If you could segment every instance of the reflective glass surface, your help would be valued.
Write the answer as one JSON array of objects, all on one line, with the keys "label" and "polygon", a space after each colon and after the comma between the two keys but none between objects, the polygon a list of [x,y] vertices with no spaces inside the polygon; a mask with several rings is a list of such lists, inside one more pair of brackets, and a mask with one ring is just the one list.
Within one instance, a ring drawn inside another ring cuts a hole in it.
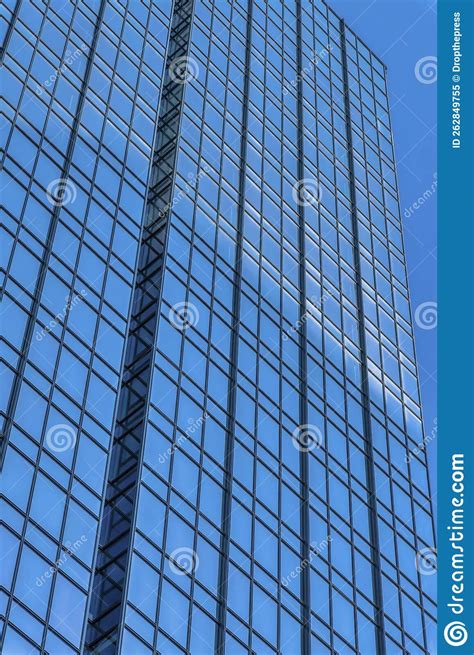
[{"label": "reflective glass surface", "polygon": [[434,648],[435,576],[421,574],[420,555],[434,546],[432,512],[423,430],[384,65],[322,0],[109,1],[7,0],[5,16],[5,116],[3,266],[2,414],[5,436],[3,480],[5,564],[2,568],[3,653],[183,654],[427,655]]}]

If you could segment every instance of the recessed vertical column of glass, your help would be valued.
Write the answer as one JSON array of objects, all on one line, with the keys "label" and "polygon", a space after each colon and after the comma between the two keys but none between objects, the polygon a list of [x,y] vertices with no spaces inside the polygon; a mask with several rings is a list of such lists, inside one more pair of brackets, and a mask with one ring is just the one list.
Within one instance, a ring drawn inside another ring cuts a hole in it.
[{"label": "recessed vertical column of glass", "polygon": [[299,261],[299,331],[300,426],[297,430],[295,443],[300,444],[300,474],[301,504],[300,511],[301,533],[301,560],[304,564],[300,574],[301,606],[302,610],[301,651],[302,655],[309,655],[311,651],[311,589],[310,585],[311,577],[310,561],[311,557],[309,511],[309,453],[313,445],[312,437],[308,438],[310,431],[308,420],[308,334],[306,317],[309,306],[306,285],[308,274],[307,262],[306,213],[305,209],[310,193],[306,187],[307,183],[304,144],[305,140],[304,119],[304,101],[303,88],[304,70],[303,12],[301,0],[296,1],[297,66],[297,86],[298,158],[298,181],[292,190],[296,190],[297,210],[299,220],[298,239]]},{"label": "recessed vertical column of glass", "polygon": [[8,180],[4,229],[13,251],[6,265],[4,304],[11,318],[4,322],[6,374],[2,387],[8,392],[15,388],[13,372],[24,357],[15,402],[9,405],[11,425],[2,478],[5,502],[2,542],[8,545],[8,562],[3,565],[7,624],[3,634],[2,652],[55,652],[67,655],[79,654],[88,603],[105,474],[123,351],[149,165],[164,51],[169,27],[167,5],[144,7],[132,2],[128,8],[118,3],[66,3],[21,1],[5,54],[3,74],[7,77],[5,110],[13,126],[7,135],[4,173]]},{"label": "recessed vertical column of glass", "polygon": [[171,195],[173,184],[184,86],[182,79],[174,76],[176,60],[186,58],[193,10],[192,0],[177,0],[173,8],[156,139],[145,217],[145,226],[140,244],[138,268],[127,345],[114,439],[103,514],[87,642],[88,651],[95,653],[120,652],[120,637],[123,618],[132,530],[145,427],[147,419],[147,407],[152,371],[165,246],[167,238]]},{"label": "recessed vertical column of glass", "polygon": [[[147,651],[214,653],[218,614],[218,578],[222,537],[222,515],[224,463],[230,372],[230,332],[233,324],[232,307],[238,197],[247,11],[247,0],[237,4],[196,2],[191,33],[174,187],[172,193],[155,356],[129,574],[122,652],[129,653],[135,646]],[[245,652],[237,638],[228,639]]]}]

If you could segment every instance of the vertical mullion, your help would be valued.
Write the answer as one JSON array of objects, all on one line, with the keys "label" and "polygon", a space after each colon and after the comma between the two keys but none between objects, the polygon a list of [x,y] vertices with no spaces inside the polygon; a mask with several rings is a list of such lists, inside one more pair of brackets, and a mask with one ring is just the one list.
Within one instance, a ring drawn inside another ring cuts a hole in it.
[{"label": "vertical mullion", "polygon": [[253,0],[248,0],[247,13],[246,48],[244,70],[242,117],[240,152],[240,161],[236,241],[236,256],[233,285],[232,316],[234,322],[231,335],[230,354],[230,383],[227,413],[227,434],[224,457],[224,488],[221,519],[221,526],[222,530],[218,579],[218,596],[219,600],[216,630],[216,654],[221,655],[225,654],[228,580],[232,499],[235,428],[238,369],[238,350],[239,338],[243,245],[243,226],[245,195],[245,174],[247,155],[247,128],[249,111],[248,102],[249,93]]},{"label": "vertical mullion", "polygon": [[[170,77],[170,67],[178,52],[188,52],[193,10],[193,0],[176,0],[171,13],[172,18],[163,73],[162,86],[143,227],[127,342],[122,382],[117,403],[118,408],[106,490],[105,507],[101,520],[99,546],[86,644],[87,652],[110,646],[116,653],[120,651],[123,631],[138,493],[154,360],[154,351],[160,308],[163,271],[166,257],[169,219],[175,174],[184,89],[183,85]],[[159,185],[160,172],[171,170],[170,180],[163,176],[165,184]],[[170,127],[168,121],[170,116],[174,118]]]}]

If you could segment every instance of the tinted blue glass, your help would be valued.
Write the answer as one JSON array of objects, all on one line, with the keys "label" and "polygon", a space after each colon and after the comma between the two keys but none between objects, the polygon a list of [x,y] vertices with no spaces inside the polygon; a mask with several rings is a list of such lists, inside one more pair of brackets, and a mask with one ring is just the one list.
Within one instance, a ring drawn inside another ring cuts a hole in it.
[{"label": "tinted blue glass", "polygon": [[322,0],[280,0],[84,2],[7,1],[6,47],[5,260],[4,392],[0,409],[5,423],[4,475],[6,564],[2,569],[6,626],[2,639],[4,653],[191,653],[372,654],[377,652],[426,654],[435,614],[433,577],[420,575],[417,556],[433,545],[432,514],[423,432],[384,65]]}]

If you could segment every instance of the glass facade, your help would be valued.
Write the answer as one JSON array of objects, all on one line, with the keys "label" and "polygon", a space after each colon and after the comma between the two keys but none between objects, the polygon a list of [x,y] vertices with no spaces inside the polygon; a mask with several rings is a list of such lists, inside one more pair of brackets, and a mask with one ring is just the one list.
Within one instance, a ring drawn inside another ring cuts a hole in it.
[{"label": "glass facade", "polygon": [[322,0],[101,0],[5,0],[2,24],[6,129],[2,142],[4,170],[2,372],[3,476],[1,609],[4,620],[1,649],[4,654],[254,655],[427,655],[435,652],[435,577],[428,556],[435,542],[423,431],[384,65]]}]

